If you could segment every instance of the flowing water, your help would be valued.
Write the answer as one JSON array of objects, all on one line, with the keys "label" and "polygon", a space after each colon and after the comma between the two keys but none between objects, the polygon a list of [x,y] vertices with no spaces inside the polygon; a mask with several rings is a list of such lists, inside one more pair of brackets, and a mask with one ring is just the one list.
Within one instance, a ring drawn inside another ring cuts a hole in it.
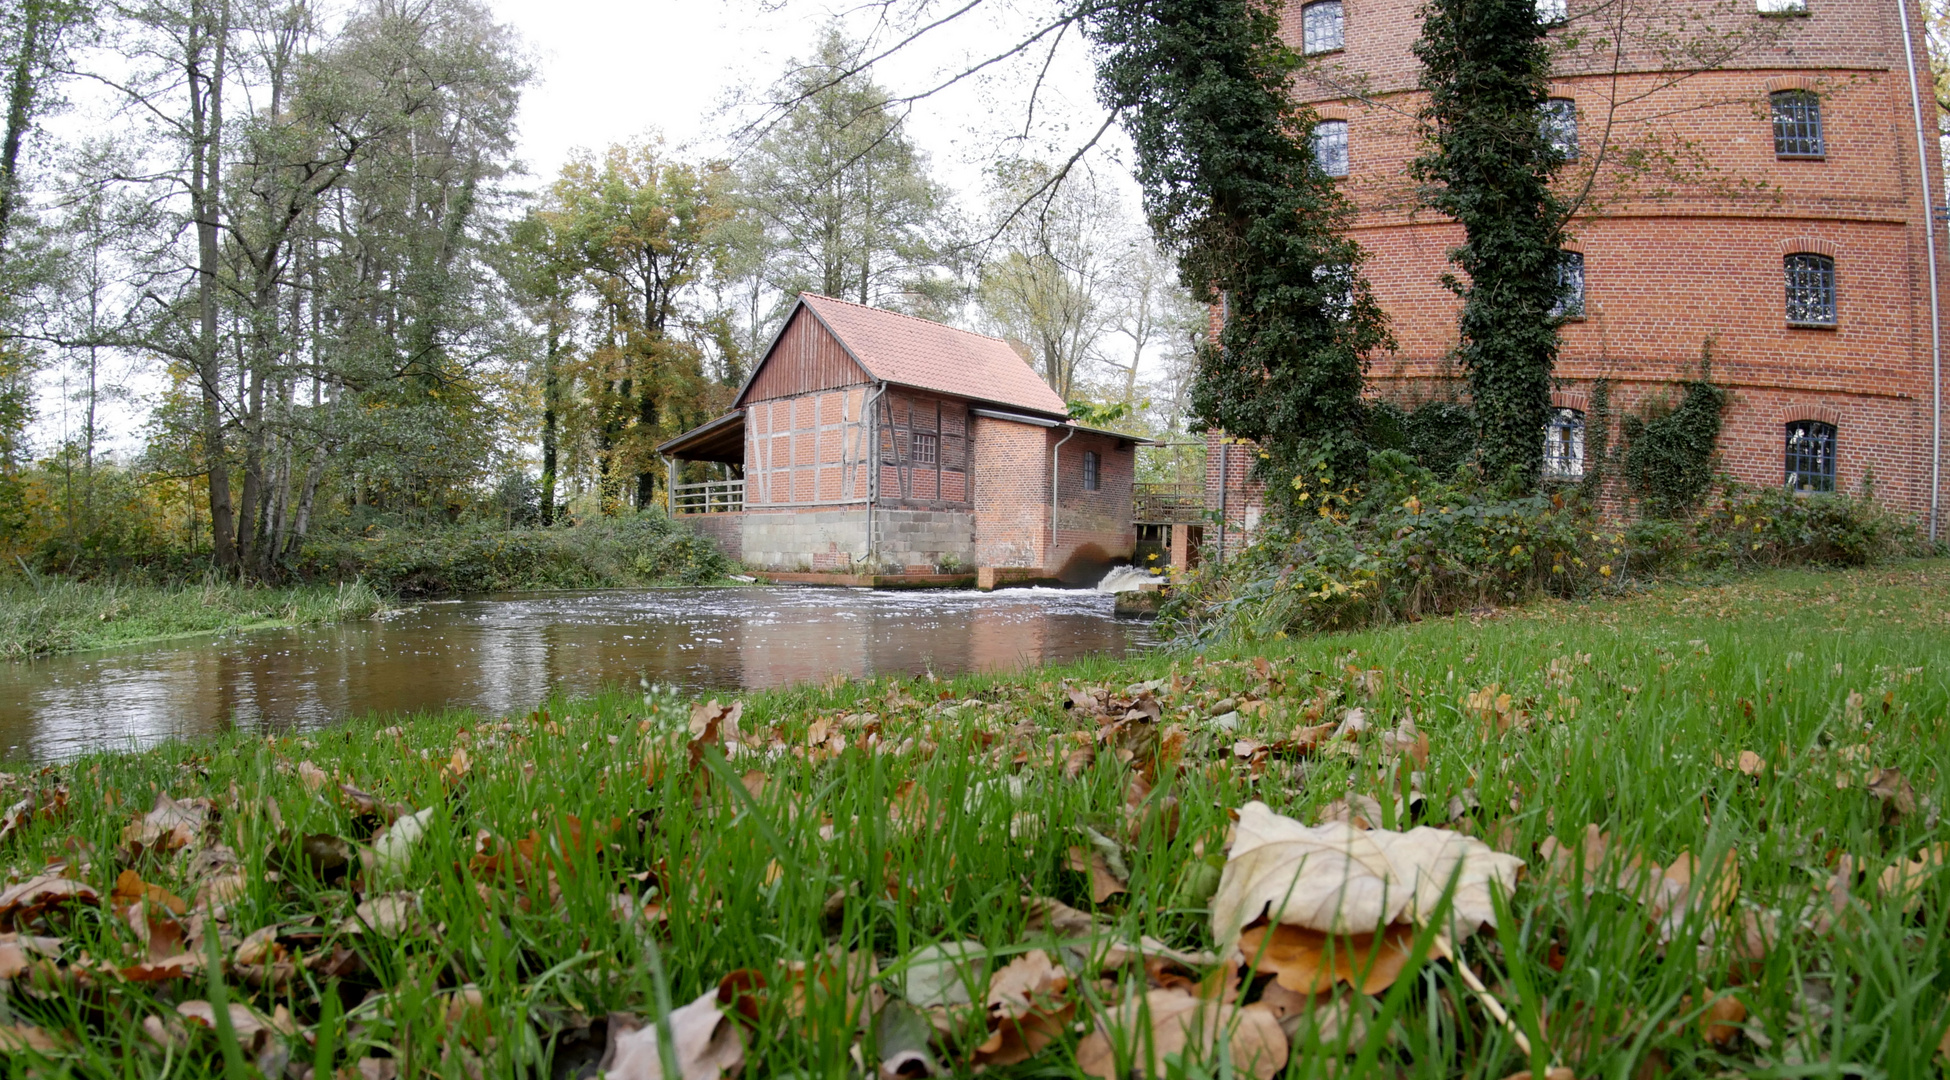
[{"label": "flowing water", "polygon": [[1085,590],[1019,589],[992,593],[755,587],[526,594],[416,604],[381,619],[305,629],[258,631],[30,661],[0,662],[0,755],[16,761],[58,760],[93,750],[137,748],[170,738],[226,731],[316,727],[355,716],[464,707],[495,716],[528,711],[555,693],[575,695],[641,680],[698,690],[760,689],[830,677],[1001,669],[1088,656],[1120,656],[1153,644],[1149,624],[1112,617],[1113,595]]}]

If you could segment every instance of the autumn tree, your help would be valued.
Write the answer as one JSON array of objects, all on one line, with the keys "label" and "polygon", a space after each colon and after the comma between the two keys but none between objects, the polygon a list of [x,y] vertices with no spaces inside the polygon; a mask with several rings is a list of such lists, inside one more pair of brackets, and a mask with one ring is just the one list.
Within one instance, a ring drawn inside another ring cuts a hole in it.
[{"label": "autumn tree", "polygon": [[857,69],[860,50],[834,30],[828,30],[811,60],[795,63],[773,94],[782,105],[779,116],[747,154],[740,174],[745,204],[762,225],[763,255],[759,272],[783,305],[804,290],[860,303],[939,315],[954,293],[953,277],[942,269],[954,252],[945,218],[945,194],[929,175],[928,161],[903,130],[903,112],[889,93]]},{"label": "autumn tree", "polygon": [[581,347],[572,367],[582,408],[576,419],[594,455],[593,469],[608,509],[621,504],[626,483],[637,507],[653,505],[658,477],[656,443],[712,416],[727,394],[707,377],[700,338],[711,331],[692,299],[725,251],[725,228],[735,208],[727,168],[714,164],[699,166],[673,159],[656,141],[614,146],[600,156],[582,154],[566,165],[534,227],[557,261],[543,272],[572,272],[587,308],[582,317]]}]

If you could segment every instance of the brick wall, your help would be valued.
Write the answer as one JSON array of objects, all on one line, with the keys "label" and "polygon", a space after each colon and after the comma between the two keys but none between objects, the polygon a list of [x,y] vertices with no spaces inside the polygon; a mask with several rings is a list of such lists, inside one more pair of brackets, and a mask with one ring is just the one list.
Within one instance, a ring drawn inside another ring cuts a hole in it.
[{"label": "brick wall", "polygon": [[711,539],[724,555],[733,560],[743,560],[743,513],[714,513],[686,515],[680,520],[696,534]]},{"label": "brick wall", "polygon": [[1049,488],[1048,428],[979,416],[973,418],[973,498],[976,566],[1041,567],[1048,552]]},{"label": "brick wall", "polygon": [[[1563,195],[1584,199],[1569,231],[1584,259],[1586,316],[1562,328],[1561,391],[1580,394],[1599,376],[1612,379],[1614,413],[1633,412],[1696,372],[1703,345],[1712,341],[1715,380],[1733,392],[1720,447],[1726,471],[1753,484],[1782,482],[1787,421],[1820,417],[1837,424],[1837,487],[1855,489],[1870,473],[1887,503],[1926,516],[1930,504],[1932,380],[1928,250],[1923,225],[1929,201],[1945,202],[1935,138],[1919,165],[1899,15],[1885,0],[1815,0],[1807,17],[1762,18],[1749,0],[1718,6],[1663,0],[1635,14],[1649,28],[1668,16],[1681,17],[1690,37],[1712,32],[1745,43],[1720,70],[1674,73],[1655,50],[1627,48],[1620,63],[1574,46],[1561,54],[1551,94],[1577,102],[1580,156],[1559,175]],[[1314,59],[1293,83],[1296,96],[1349,125],[1350,176],[1342,183],[1359,208],[1353,233],[1370,255],[1365,270],[1390,321],[1398,351],[1377,357],[1371,373],[1379,393],[1413,398],[1417,385],[1452,376],[1458,300],[1440,284],[1461,227],[1417,206],[1406,166],[1418,152],[1419,67],[1411,52],[1420,0],[1345,0],[1347,49]],[[1785,315],[1782,257],[1800,249],[1833,255],[1839,320],[1833,330],[1789,327]],[[1808,89],[1820,96],[1825,155],[1819,160],[1782,160],[1775,156],[1768,95],[1782,89]],[[1228,495],[1228,549],[1256,498],[1236,462]],[[1923,92],[1931,86],[1920,10],[1907,0]],[[1216,504],[1220,453],[1215,442],[1208,456],[1208,492]],[[1615,40],[1576,19],[1557,35]],[[1299,4],[1285,12],[1288,40],[1299,43]],[[1950,283],[1945,236],[1936,250],[1941,281]]]},{"label": "brick wall", "polygon": [[[1051,445],[1062,442],[1057,450],[1058,508],[1055,554],[1047,565],[1066,580],[1087,580],[1113,561],[1131,559],[1136,547],[1136,531],[1132,521],[1135,445],[1113,437],[1091,434],[1076,434],[1064,441],[1065,432],[1051,428],[1045,436]],[[1085,487],[1085,454],[1097,454],[1099,487],[1093,491]]]},{"label": "brick wall", "polygon": [[1221,528],[1207,527],[1204,531],[1204,542],[1219,547],[1221,555],[1230,555],[1247,545],[1259,527],[1263,511],[1264,486],[1252,475],[1259,452],[1254,444],[1213,430],[1206,432],[1205,503],[1207,511],[1223,511]]},{"label": "brick wall", "polygon": [[[877,504],[911,509],[972,510],[968,478],[968,437],[970,414],[965,401],[898,388],[890,388],[876,405],[880,447]],[[930,440],[932,461],[928,461],[917,440]]]},{"label": "brick wall", "polygon": [[871,388],[853,387],[754,402],[748,407],[746,426],[746,505],[755,507],[863,503],[868,496],[868,428],[865,411]]}]

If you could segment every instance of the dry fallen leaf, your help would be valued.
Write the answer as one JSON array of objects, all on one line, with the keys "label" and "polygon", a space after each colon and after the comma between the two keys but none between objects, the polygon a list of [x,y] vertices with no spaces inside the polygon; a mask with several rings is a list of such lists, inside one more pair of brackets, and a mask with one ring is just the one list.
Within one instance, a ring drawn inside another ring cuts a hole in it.
[{"label": "dry fallen leaf", "polygon": [[420,920],[420,908],[418,895],[410,891],[401,891],[370,897],[355,907],[355,914],[340,925],[341,932],[356,933],[368,928],[383,937],[392,938],[417,927]]},{"label": "dry fallen leaf", "polygon": [[167,853],[187,846],[193,842],[205,827],[213,805],[210,800],[201,798],[174,800],[165,793],[158,793],[154,808],[124,828],[120,839],[138,853],[157,851]]},{"label": "dry fallen leaf", "polygon": [[1420,827],[1404,833],[1381,830],[1361,831],[1338,821],[1310,827],[1274,813],[1257,800],[1241,808],[1236,835],[1211,906],[1213,936],[1224,954],[1237,941],[1241,930],[1264,915],[1277,922],[1336,935],[1370,933],[1399,920],[1423,921],[1433,916],[1446,889],[1454,882],[1449,931],[1453,941],[1493,921],[1492,893],[1509,891],[1524,863],[1516,857],[1495,852],[1479,840],[1448,830]]},{"label": "dry fallen leaf", "polygon": [[1329,991],[1337,981],[1350,984],[1364,994],[1377,994],[1394,984],[1410,958],[1415,930],[1406,924],[1389,925],[1382,933],[1332,937],[1318,931],[1288,925],[1256,926],[1242,933],[1237,947],[1245,963],[1259,972],[1276,975],[1276,984],[1297,994],[1314,995]]},{"label": "dry fallen leaf", "polygon": [[25,1024],[0,1024],[0,1053],[18,1053],[24,1051],[47,1053],[57,1052],[63,1047],[53,1035],[41,1028]]},{"label": "dry fallen leaf", "polygon": [[1923,888],[1929,879],[1950,860],[1950,842],[1943,842],[1925,848],[1916,859],[1893,864],[1882,872],[1878,879],[1878,886],[1882,896],[1899,902],[1906,914],[1914,914],[1921,905]]},{"label": "dry fallen leaf", "polygon": [[1261,1080],[1270,1080],[1285,1067],[1288,1057],[1288,1039],[1271,1012],[1208,1001],[1178,989],[1155,989],[1115,1006],[1077,1047],[1077,1067],[1087,1075],[1112,1080],[1121,1080],[1115,1048],[1122,1047],[1132,1060],[1134,1075],[1156,1079],[1177,1073],[1168,1073],[1167,1058],[1177,1056],[1187,1064],[1215,1060],[1218,1039],[1225,1035],[1233,1068]]},{"label": "dry fallen leaf", "polygon": [[0,893],[0,927],[11,928],[30,922],[46,910],[69,903],[95,905],[100,904],[100,896],[94,889],[84,883],[54,874],[42,874],[10,887]]},{"label": "dry fallen leaf", "polygon": [[[712,989],[685,1006],[672,1010],[668,1019],[677,1066],[682,1080],[713,1080],[742,1067],[744,1059],[743,1037],[737,1025],[719,1009],[718,990]],[[597,1071],[608,1080],[666,1080],[658,1042],[658,1025],[624,1014],[611,1014],[609,1028],[609,1041]]]},{"label": "dry fallen leaf", "polygon": [[992,976],[986,1001],[990,1036],[976,1048],[973,1060],[976,1065],[1009,1065],[1025,1061],[1059,1038],[1076,1013],[1076,1001],[1064,999],[1071,980],[1068,971],[1052,962],[1047,953],[1039,949],[1022,954]]},{"label": "dry fallen leaf", "polygon": [[1124,882],[1119,879],[1110,866],[1105,854],[1094,847],[1071,846],[1068,850],[1066,858],[1066,867],[1071,870],[1088,874],[1091,882],[1091,895],[1094,903],[1102,904],[1112,896],[1127,891]]}]

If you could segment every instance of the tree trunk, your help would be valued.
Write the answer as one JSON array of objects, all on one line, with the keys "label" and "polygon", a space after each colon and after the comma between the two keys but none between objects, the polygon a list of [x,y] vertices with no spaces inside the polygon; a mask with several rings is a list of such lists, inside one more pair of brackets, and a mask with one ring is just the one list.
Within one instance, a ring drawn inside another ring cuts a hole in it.
[{"label": "tree trunk", "polygon": [[[234,572],[239,566],[221,398],[222,375],[218,333],[219,295],[216,281],[220,264],[219,237],[221,141],[222,125],[221,102],[228,28],[228,0],[215,0],[215,18],[203,2],[193,5],[186,67],[192,114],[192,173],[190,191],[198,241],[198,304],[199,312],[198,373],[202,392],[203,450],[208,483],[214,559],[220,569]],[[203,70],[203,49],[214,48],[210,70]]]},{"label": "tree trunk", "polygon": [[551,312],[550,316],[547,349],[544,361],[544,406],[542,439],[541,522],[544,527],[554,524],[556,480],[558,464],[558,398],[560,337],[555,313]]},{"label": "tree trunk", "polygon": [[34,94],[34,70],[36,58],[41,50],[47,0],[23,0],[23,28],[19,53],[10,77],[7,118],[4,139],[0,144],[0,249],[5,249],[16,199],[19,158],[26,131],[29,125]]}]

